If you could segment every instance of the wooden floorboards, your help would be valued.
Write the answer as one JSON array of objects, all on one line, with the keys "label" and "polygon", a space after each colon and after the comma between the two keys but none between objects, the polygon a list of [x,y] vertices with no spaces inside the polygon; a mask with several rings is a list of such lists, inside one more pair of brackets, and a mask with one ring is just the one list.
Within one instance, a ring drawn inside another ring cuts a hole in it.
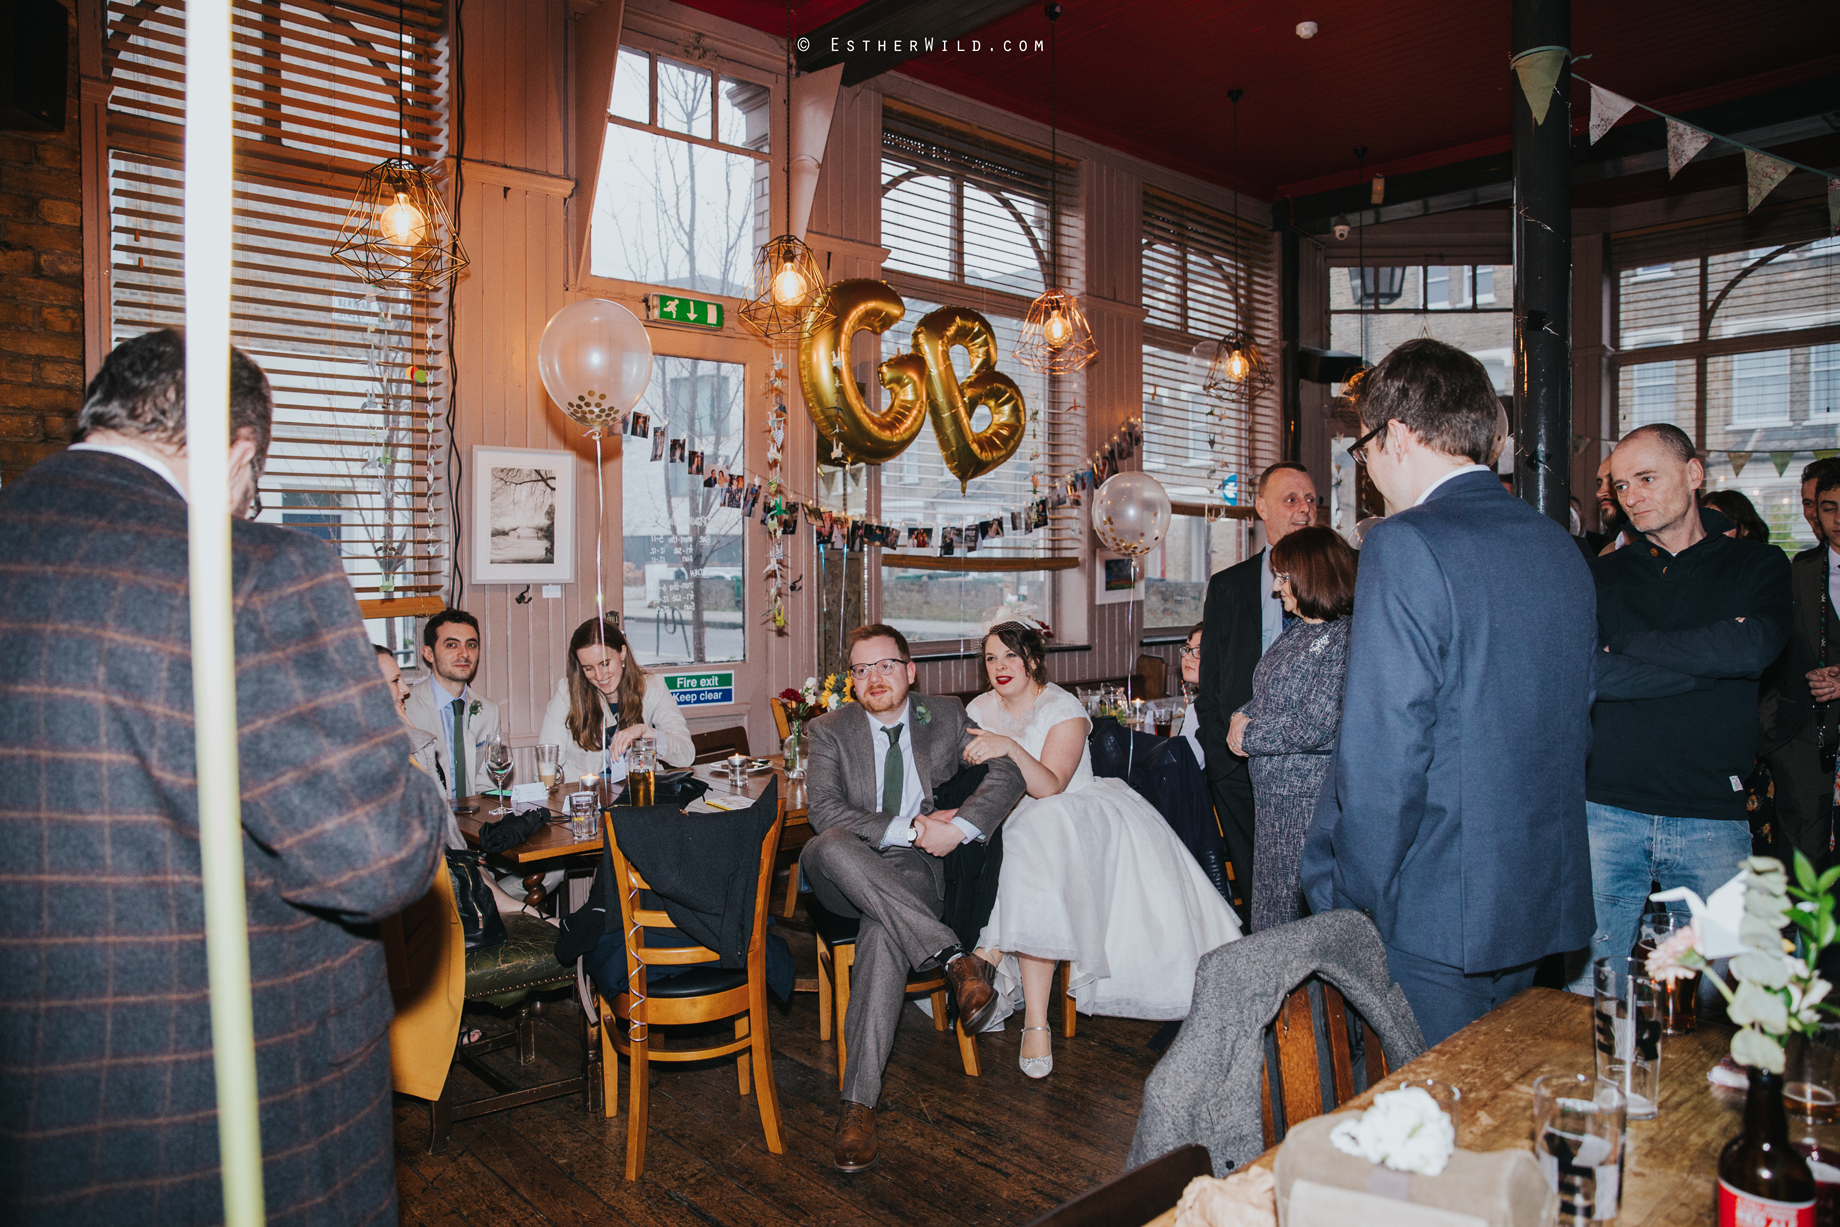
[{"label": "wooden floorboards", "polygon": [[[877,1114],[882,1158],[872,1170],[848,1177],[832,1169],[830,1156],[838,1102],[833,1043],[818,1041],[816,994],[796,992],[789,1006],[774,1009],[771,1038],[787,1148],[780,1156],[766,1151],[754,1098],[738,1096],[733,1060],[654,1069],[646,1172],[636,1184],[623,1179],[628,1097],[621,1064],[620,1115],[610,1120],[586,1114],[578,1098],[556,1099],[458,1123],[444,1153],[427,1154],[428,1118],[424,1103],[398,1095],[395,1110],[400,1219],[404,1225],[625,1224],[737,1227],[746,1224],[889,1224],[970,1227],[1017,1225],[1121,1172],[1138,1113],[1142,1085],[1157,1057],[1145,1046],[1157,1023],[1081,1017],[1073,1041],[1055,1035],[1055,1073],[1037,1083],[1016,1067],[1018,1018],[1004,1032],[980,1037],[984,1075],[966,1078],[954,1042],[911,1004],[905,1010]],[[578,1059],[574,1004],[560,1003],[539,1030],[539,1061],[520,1070],[510,1050],[489,1057],[522,1085],[569,1075]],[[801,976],[811,974],[814,958],[802,914],[781,930],[791,940]],[[458,1067],[452,1076],[461,1100],[486,1093],[485,1086]],[[499,1030],[502,1019],[469,1013],[469,1023]]]}]

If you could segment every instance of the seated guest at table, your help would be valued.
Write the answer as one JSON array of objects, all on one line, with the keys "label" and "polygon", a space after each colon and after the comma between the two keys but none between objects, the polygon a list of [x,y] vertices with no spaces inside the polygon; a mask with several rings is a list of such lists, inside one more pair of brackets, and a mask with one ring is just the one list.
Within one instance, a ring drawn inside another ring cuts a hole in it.
[{"label": "seated guest at table", "polygon": [[1200,682],[1203,624],[1198,623],[1192,627],[1180,652],[1180,669],[1181,689],[1186,705],[1179,729],[1180,735],[1188,740],[1198,765],[1205,771],[1206,757],[1199,736],[1199,717],[1195,706]]},{"label": "seated guest at table", "polygon": [[424,626],[421,656],[431,670],[429,678],[411,687],[403,708],[410,724],[435,738],[433,770],[450,803],[464,796],[480,794],[492,787],[484,762],[484,746],[500,728],[499,705],[471,689],[481,659],[478,620],[468,612],[449,608],[431,617]]},{"label": "seated guest at table", "polygon": [[1282,599],[1288,625],[1255,669],[1252,699],[1232,716],[1228,747],[1248,758],[1257,810],[1251,928],[1255,933],[1305,916],[1299,881],[1302,852],[1340,722],[1358,555],[1333,529],[1311,527],[1287,536],[1271,549],[1275,586]]},{"label": "seated guest at table", "polygon": [[1396,346],[1363,380],[1355,405],[1367,434],[1351,451],[1394,512],[1367,532],[1362,550],[1340,730],[1330,771],[1305,846],[1301,881],[1313,913],[1351,907],[1369,913],[1385,942],[1389,972],[1407,996],[1427,1041],[1435,1044],[1529,986],[1544,955],[1582,949],[1593,933],[1591,851],[1585,827],[1585,760],[1592,744],[1588,717],[1596,639],[1590,569],[1562,526],[1505,492],[1485,464],[1500,404],[1487,371],[1477,359],[1443,342],[1423,337]]},{"label": "seated guest at table", "polygon": [[1701,505],[1720,512],[1732,523],[1725,531],[1724,535],[1744,540],[1769,543],[1771,532],[1748,497],[1736,490],[1720,490],[1706,493],[1701,497]]},{"label": "seated guest at table", "polygon": [[850,1001],[843,1028],[847,1054],[833,1162],[839,1171],[858,1172],[873,1164],[879,1154],[874,1114],[911,971],[941,965],[966,1027],[975,1032],[999,1005],[986,962],[960,948],[959,936],[945,921],[945,857],[967,840],[986,838],[1002,824],[1024,789],[1020,771],[1009,759],[994,759],[976,788],[957,810],[936,809],[934,792],[960,772],[962,755],[973,741],[964,707],[952,697],[910,694],[916,673],[905,636],[884,624],[850,631],[847,649],[856,701],[816,717],[806,727],[810,747],[806,785],[813,838],[802,847],[801,866],[822,906],[840,916],[860,919]]},{"label": "seated guest at table", "polygon": [[689,767],[697,755],[688,725],[663,679],[650,673],[637,663],[620,628],[611,620],[588,619],[572,635],[563,675],[542,719],[539,743],[560,745],[559,775],[565,783],[584,775],[600,776],[607,765],[622,758],[631,744],[643,736],[654,739],[660,765]]},{"label": "seated guest at table", "polygon": [[1052,1069],[1051,1034],[1046,1019],[1057,961],[1072,961],[1069,990],[1084,1013],[1170,1021],[1187,1016],[1197,963],[1203,954],[1241,935],[1237,917],[1163,816],[1122,779],[1094,776],[1088,742],[1091,722],[1079,700],[1045,679],[1045,643],[1038,624],[999,613],[1004,620],[986,628],[983,664],[993,688],[973,699],[967,710],[976,722],[966,762],[1012,762],[1022,775],[1027,791],[1009,817],[995,907],[977,942],[985,960],[998,964],[998,990],[1012,1002],[1020,995],[1024,1010],[1019,1065],[1030,1078],[1045,1077]]}]

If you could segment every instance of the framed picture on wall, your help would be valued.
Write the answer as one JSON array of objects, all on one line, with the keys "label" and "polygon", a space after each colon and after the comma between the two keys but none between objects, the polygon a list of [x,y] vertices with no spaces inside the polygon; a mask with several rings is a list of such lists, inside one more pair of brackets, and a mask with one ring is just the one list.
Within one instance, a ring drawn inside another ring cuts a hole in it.
[{"label": "framed picture on wall", "polygon": [[467,578],[474,584],[574,583],[576,551],[575,484],[577,460],[573,452],[475,446],[472,450],[472,572]]},{"label": "framed picture on wall", "polygon": [[1126,603],[1144,599],[1146,588],[1142,559],[1138,560],[1135,585],[1132,581],[1132,560],[1106,550],[1098,550],[1095,555],[1095,605]]}]

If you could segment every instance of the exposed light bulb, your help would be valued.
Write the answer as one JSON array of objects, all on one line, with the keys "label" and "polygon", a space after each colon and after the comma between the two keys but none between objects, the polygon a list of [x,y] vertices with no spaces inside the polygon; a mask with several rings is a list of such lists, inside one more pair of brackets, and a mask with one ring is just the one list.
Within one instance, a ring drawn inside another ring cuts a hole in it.
[{"label": "exposed light bulb", "polygon": [[1243,382],[1249,374],[1250,364],[1243,350],[1235,349],[1229,355],[1225,364],[1225,375],[1231,382]]},{"label": "exposed light bulb", "polygon": [[770,287],[770,296],[776,307],[789,308],[799,305],[808,295],[810,288],[808,280],[792,260],[787,260],[773,278]]},{"label": "exposed light bulb", "polygon": [[424,213],[410,202],[406,193],[398,190],[395,195],[393,203],[385,207],[380,213],[380,224],[383,235],[388,242],[399,247],[411,247],[420,244],[424,239],[428,223]]},{"label": "exposed light bulb", "polygon": [[1060,308],[1056,307],[1049,314],[1043,325],[1044,336],[1050,346],[1058,348],[1066,343],[1071,336],[1072,326]]}]

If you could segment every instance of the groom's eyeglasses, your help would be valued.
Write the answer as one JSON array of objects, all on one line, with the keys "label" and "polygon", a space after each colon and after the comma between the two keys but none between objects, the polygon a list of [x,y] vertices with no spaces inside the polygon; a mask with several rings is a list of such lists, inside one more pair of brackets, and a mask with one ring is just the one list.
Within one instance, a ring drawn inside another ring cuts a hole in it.
[{"label": "groom's eyeglasses", "polygon": [[1350,456],[1357,466],[1366,466],[1369,458],[1366,453],[1368,445],[1384,432],[1389,422],[1383,421],[1380,425],[1359,438],[1348,449]]},{"label": "groom's eyeglasses", "polygon": [[892,677],[899,673],[909,662],[898,658],[886,658],[869,664],[855,664],[850,667],[849,672],[855,681],[862,681],[873,671],[885,677]]}]

